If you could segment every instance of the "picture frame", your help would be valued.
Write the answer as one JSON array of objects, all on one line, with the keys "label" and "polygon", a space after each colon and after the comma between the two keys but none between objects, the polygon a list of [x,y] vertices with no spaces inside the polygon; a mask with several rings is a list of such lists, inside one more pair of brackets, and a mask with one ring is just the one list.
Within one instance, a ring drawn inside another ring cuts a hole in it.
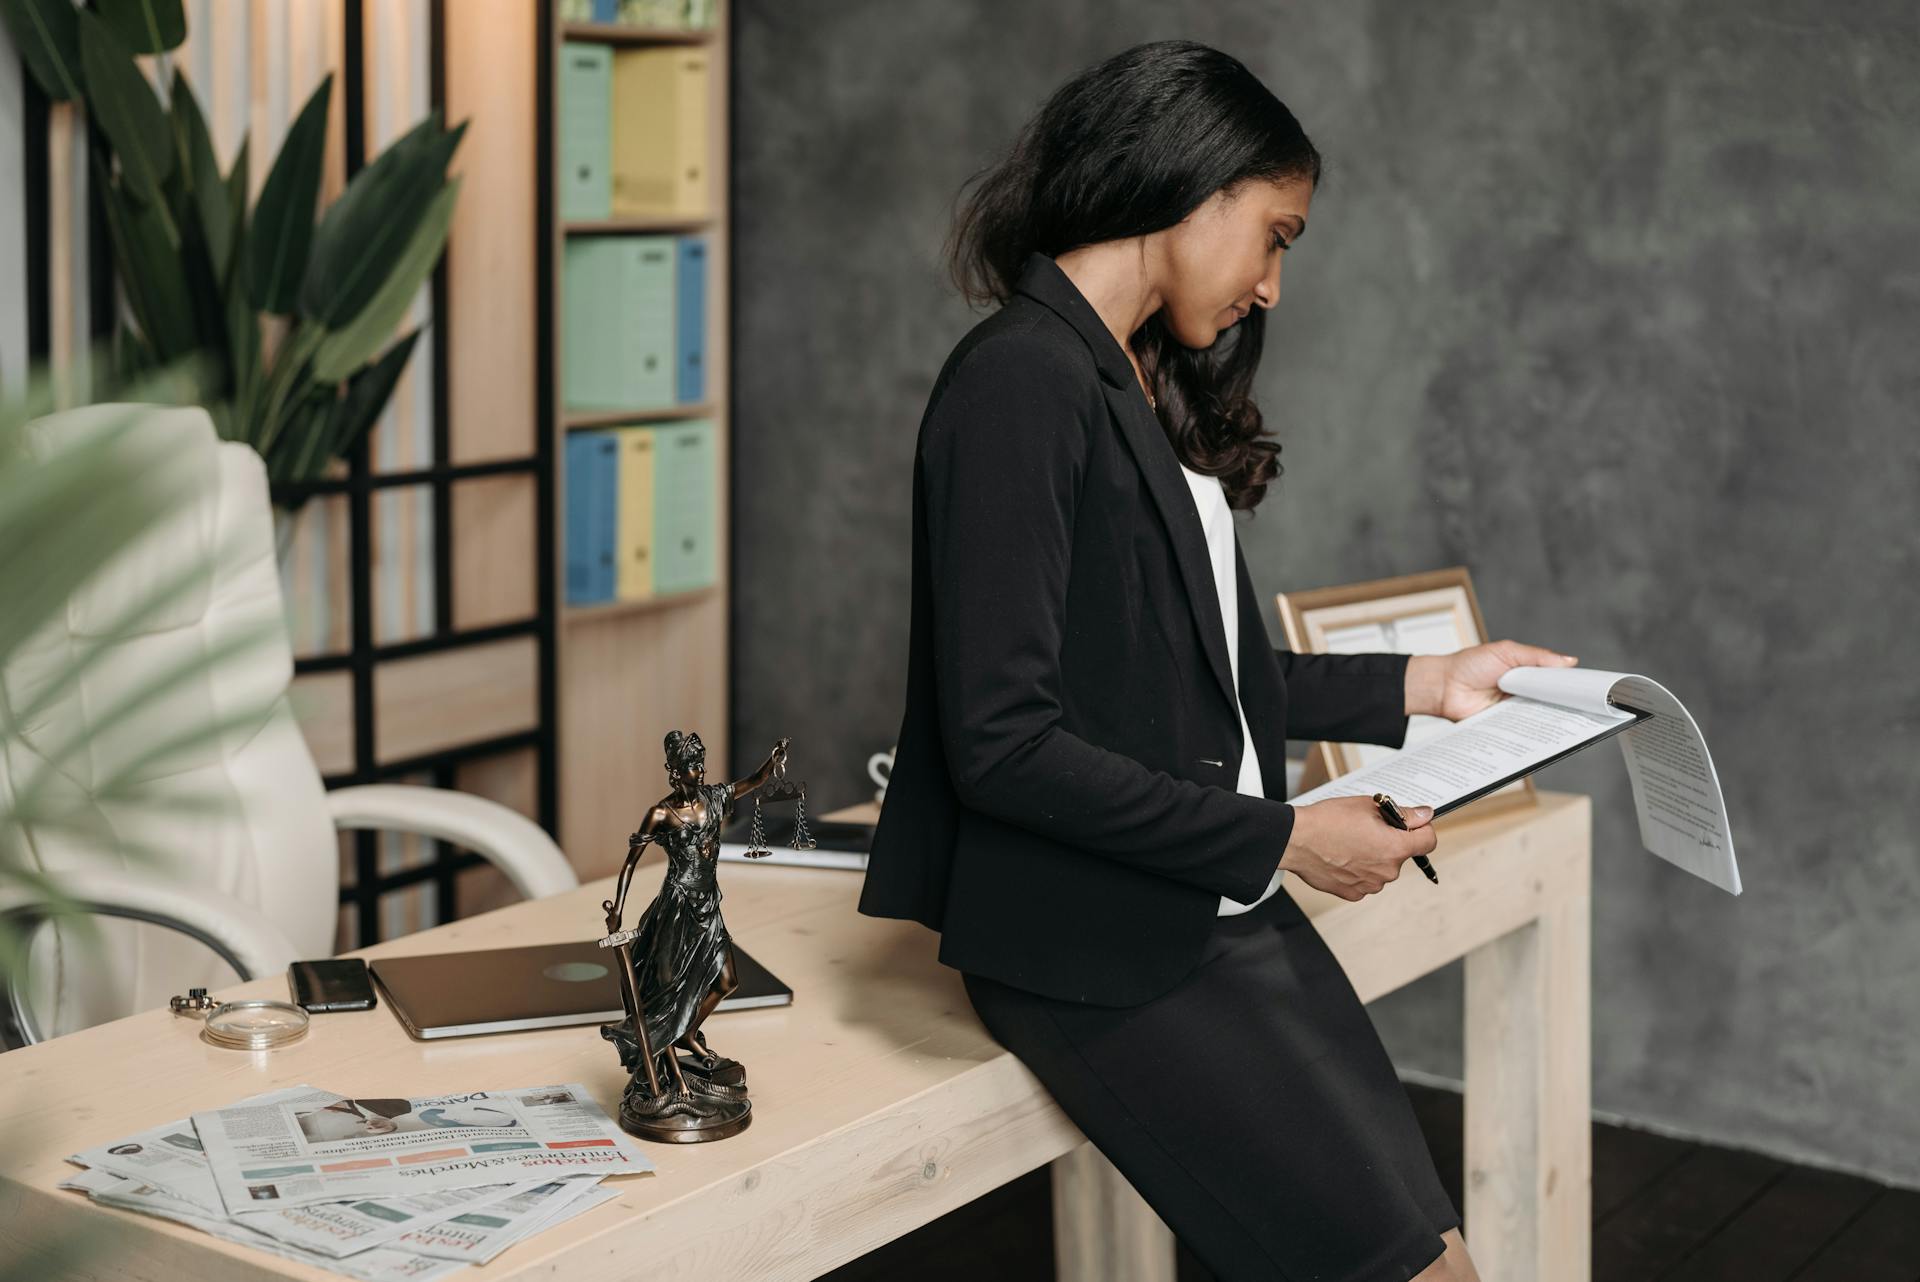
[{"label": "picture frame", "polygon": [[[1450,654],[1490,639],[1467,566],[1458,565],[1431,571],[1276,595],[1276,607],[1288,647],[1296,653],[1365,653]],[[1388,759],[1400,750],[1379,745],[1318,741],[1310,748],[1297,792],[1303,792],[1346,773]],[[1481,815],[1538,802],[1533,780],[1526,776],[1448,815]],[[1438,716],[1416,715],[1410,719],[1403,748],[1410,747],[1454,723]]]}]

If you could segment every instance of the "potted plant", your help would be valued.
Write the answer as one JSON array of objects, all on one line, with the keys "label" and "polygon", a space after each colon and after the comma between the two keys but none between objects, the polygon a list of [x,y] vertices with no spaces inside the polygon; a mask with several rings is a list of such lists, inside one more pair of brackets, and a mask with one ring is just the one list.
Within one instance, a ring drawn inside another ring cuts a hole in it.
[{"label": "potted plant", "polygon": [[361,170],[316,221],[332,76],[322,80],[289,129],[252,210],[248,208],[249,147],[244,139],[229,170],[220,171],[204,116],[187,81],[174,69],[164,107],[134,58],[177,48],[187,35],[182,0],[0,0],[0,8],[24,61],[49,99],[82,103],[111,146],[111,162],[95,156],[94,181],[104,206],[115,265],[128,306],[116,357],[122,379],[199,354],[212,370],[206,406],[222,437],[247,443],[262,456],[276,491],[283,552],[303,483],[319,478],[369,431],[389,399],[418,338],[417,329],[395,338],[395,331],[444,250],[460,182],[445,172],[466,125],[443,129],[437,110]]}]

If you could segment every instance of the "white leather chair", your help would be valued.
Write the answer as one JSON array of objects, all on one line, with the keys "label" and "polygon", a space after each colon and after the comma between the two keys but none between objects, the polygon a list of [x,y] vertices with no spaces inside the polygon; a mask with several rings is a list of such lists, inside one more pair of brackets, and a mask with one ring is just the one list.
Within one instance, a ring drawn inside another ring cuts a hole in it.
[{"label": "white leather chair", "polygon": [[[140,407],[143,440],[162,443],[172,465],[192,468],[192,500],[71,596],[65,618],[16,651],[0,674],[0,776],[0,800],[8,799],[55,745],[78,733],[88,740],[58,779],[86,826],[25,827],[17,836],[37,868],[100,914],[91,942],[71,923],[46,925],[35,934],[23,985],[8,998],[26,1040],[55,1035],[165,1004],[171,995],[282,970],[294,958],[331,955],[339,904],[337,830],[366,828],[430,834],[473,851],[497,866],[523,895],[540,898],[578,885],[574,871],[543,829],[503,805],[470,794],[413,786],[377,785],[327,790],[287,703],[293,665],[285,627],[266,472],[258,455],[246,445],[218,440],[209,416],[199,408]],[[32,725],[18,725],[14,713],[50,682],[85,638],[101,636],[150,585],[182,573],[192,558],[205,558],[212,572],[99,661]],[[212,668],[131,717],[103,722],[119,695],[184,659],[212,650],[251,625],[266,627],[270,640]],[[217,740],[187,745],[143,766],[141,798],[102,800],[89,787],[182,727],[244,708],[266,708],[265,714]],[[41,460],[129,407],[91,406],[41,418],[28,426],[28,445]],[[190,796],[222,800],[212,818],[165,804]],[[15,891],[0,911],[34,912],[31,896]],[[159,857],[141,857],[128,848],[136,836]]]}]

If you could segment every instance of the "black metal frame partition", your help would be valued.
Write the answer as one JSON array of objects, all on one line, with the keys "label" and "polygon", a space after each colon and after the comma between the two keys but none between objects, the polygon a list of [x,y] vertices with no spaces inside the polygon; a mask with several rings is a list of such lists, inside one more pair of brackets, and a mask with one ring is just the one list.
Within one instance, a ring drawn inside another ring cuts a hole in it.
[{"label": "black metal frame partition", "polygon": [[[347,493],[349,507],[353,641],[345,654],[307,658],[296,663],[296,673],[348,670],[352,675],[355,771],[326,778],[329,788],[428,774],[437,787],[453,787],[459,765],[527,747],[536,752],[538,823],[551,834],[557,826],[555,621],[557,616],[550,423],[542,377],[536,377],[535,452],[532,458],[458,466],[451,464],[448,371],[450,315],[445,259],[433,275],[432,329],[434,465],[405,473],[373,474],[364,438],[351,454],[347,479],[323,484],[324,490]],[[384,764],[375,763],[374,671],[378,663],[526,635],[538,638],[538,723],[528,730]],[[536,615],[524,621],[462,631],[453,628],[451,485],[473,477],[532,472],[536,489]],[[375,490],[422,483],[433,486],[436,635],[418,640],[376,647],[372,635],[371,507]],[[355,885],[341,888],[342,904],[355,906],[361,946],[380,939],[379,912],[382,896],[430,880],[435,884],[438,920],[452,920],[456,906],[455,880],[460,872],[482,861],[435,839],[433,859],[414,868],[383,875],[378,868],[378,833],[354,832]],[[344,69],[347,176],[364,165],[364,25],[362,1],[345,5]],[[445,0],[430,5],[430,97],[435,110],[445,111]],[[550,183],[542,177],[538,221],[544,228],[550,216]]]}]

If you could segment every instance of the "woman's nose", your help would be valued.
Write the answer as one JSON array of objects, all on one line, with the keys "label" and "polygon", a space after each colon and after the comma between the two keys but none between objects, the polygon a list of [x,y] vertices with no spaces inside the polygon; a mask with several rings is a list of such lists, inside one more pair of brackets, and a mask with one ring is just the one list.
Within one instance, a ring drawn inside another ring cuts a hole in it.
[{"label": "woman's nose", "polygon": [[1269,275],[1255,286],[1254,295],[1256,305],[1269,310],[1277,303],[1280,279],[1280,263],[1276,261]]}]

